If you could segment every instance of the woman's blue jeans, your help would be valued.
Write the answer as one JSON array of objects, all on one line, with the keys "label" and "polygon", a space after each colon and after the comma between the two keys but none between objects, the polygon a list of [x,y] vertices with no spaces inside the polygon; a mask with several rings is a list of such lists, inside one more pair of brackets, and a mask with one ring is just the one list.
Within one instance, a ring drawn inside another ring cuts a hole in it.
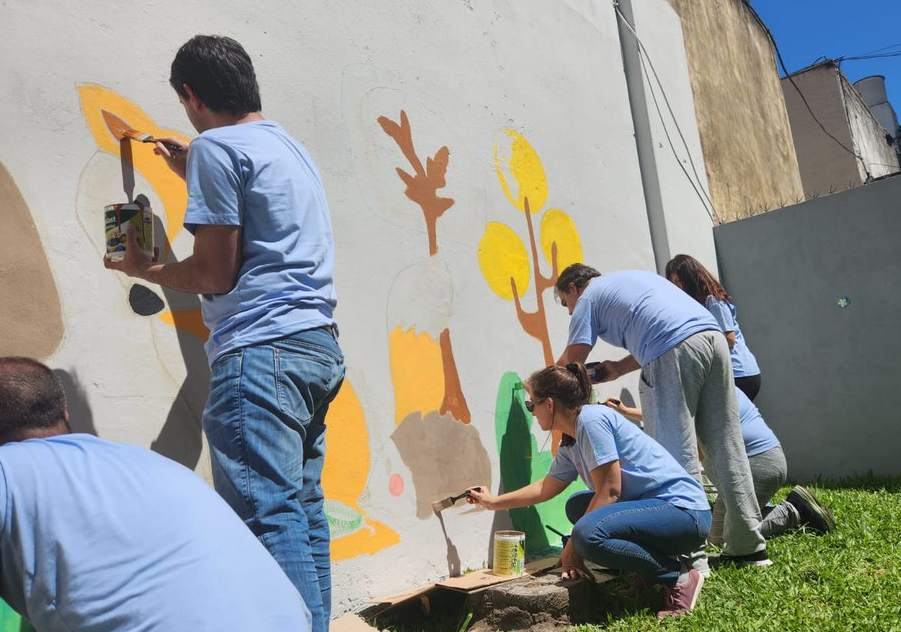
[{"label": "woman's blue jeans", "polygon": [[336,395],[344,378],[344,358],[331,327],[305,331],[288,337],[231,351],[216,359],[212,367],[210,396],[204,412],[203,427],[209,442],[215,488],[275,558],[300,593],[312,614],[313,632],[326,632],[330,616],[331,604],[329,529],[323,506],[321,476],[325,453],[325,417],[330,403]]},{"label": "woman's blue jeans", "polygon": [[698,549],[706,539],[711,523],[711,512],[707,510],[687,510],[658,499],[616,502],[584,514],[594,494],[591,490],[576,493],[567,501],[566,512],[574,527],[571,539],[576,553],[582,558],[611,569],[627,570],[640,574],[647,580],[671,586],[675,584],[682,569],[676,556]]}]

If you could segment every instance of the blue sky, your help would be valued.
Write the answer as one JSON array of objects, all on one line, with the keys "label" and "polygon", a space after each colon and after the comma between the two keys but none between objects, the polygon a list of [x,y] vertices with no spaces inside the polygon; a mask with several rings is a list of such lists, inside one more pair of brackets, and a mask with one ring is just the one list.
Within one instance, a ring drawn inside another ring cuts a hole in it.
[{"label": "blue sky", "polygon": [[[822,55],[831,58],[857,56],[887,47],[882,53],[901,51],[901,0],[754,0],[751,5],[771,30],[789,71],[793,72],[809,65]],[[896,111],[901,115],[901,56],[859,61],[847,60],[841,64],[842,70],[852,83],[863,77],[876,74],[885,75],[889,100]]]}]

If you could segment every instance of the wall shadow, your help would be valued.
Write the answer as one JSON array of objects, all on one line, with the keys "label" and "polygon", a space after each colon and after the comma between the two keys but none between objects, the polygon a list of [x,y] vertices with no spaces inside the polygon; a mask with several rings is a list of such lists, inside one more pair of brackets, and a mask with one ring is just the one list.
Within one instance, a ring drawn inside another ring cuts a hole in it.
[{"label": "wall shadow", "polygon": [[69,372],[62,369],[53,369],[54,374],[61,380],[66,396],[67,408],[70,415],[70,427],[74,433],[85,433],[97,436],[96,428],[94,424],[93,415],[84,390],[80,385],[76,369]]},{"label": "wall shadow", "polygon": [[[186,369],[186,376],[167,415],[166,420],[158,436],[150,445],[152,450],[193,470],[198,466],[202,449],[202,411],[209,389],[210,371],[202,339],[194,333],[200,308],[200,299],[198,295],[185,293],[159,286],[171,311],[180,350]],[[166,253],[167,262],[176,262],[160,219],[155,214],[154,221],[155,235],[163,236],[165,242],[161,252]]]}]

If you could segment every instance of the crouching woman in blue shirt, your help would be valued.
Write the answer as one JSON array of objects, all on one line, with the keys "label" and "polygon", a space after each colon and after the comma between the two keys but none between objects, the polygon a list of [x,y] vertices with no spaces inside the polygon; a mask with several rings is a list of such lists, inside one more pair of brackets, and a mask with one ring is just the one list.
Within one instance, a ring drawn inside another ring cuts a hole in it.
[{"label": "crouching woman in blue shirt", "polygon": [[616,412],[603,405],[586,405],[592,388],[584,365],[574,362],[565,367],[551,366],[535,373],[523,384],[530,398],[525,404],[543,431],[562,430],[563,438],[547,476],[524,488],[493,497],[484,486],[472,489],[470,501],[495,511],[538,504],[558,495],[579,476],[591,490],[574,494],[567,503],[567,514],[576,526],[559,559],[566,579],[585,575],[584,559],[609,568],[636,572],[636,587],[641,584],[662,584],[665,589],[665,607],[657,615],[661,617],[689,612],[694,606],[704,580],[696,570],[683,568],[675,557],[695,551],[705,542],[711,523],[710,506],[702,488],[665,449]]}]

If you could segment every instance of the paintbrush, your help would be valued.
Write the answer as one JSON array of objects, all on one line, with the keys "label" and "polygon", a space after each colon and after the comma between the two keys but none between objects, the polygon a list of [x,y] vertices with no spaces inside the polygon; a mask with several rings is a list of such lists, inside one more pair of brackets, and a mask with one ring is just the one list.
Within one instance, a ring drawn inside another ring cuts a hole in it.
[{"label": "paintbrush", "polygon": [[135,130],[128,125],[125,121],[113,114],[105,110],[100,110],[108,128],[115,138],[120,141],[127,138],[138,142],[149,143],[161,142],[169,151],[178,152],[184,151],[182,146],[169,142],[155,140],[152,135]]},{"label": "paintbrush", "polygon": [[463,498],[470,496],[470,490],[468,490],[458,495],[449,497],[432,503],[432,507],[433,511],[436,515],[445,509],[454,505],[454,503]]}]

